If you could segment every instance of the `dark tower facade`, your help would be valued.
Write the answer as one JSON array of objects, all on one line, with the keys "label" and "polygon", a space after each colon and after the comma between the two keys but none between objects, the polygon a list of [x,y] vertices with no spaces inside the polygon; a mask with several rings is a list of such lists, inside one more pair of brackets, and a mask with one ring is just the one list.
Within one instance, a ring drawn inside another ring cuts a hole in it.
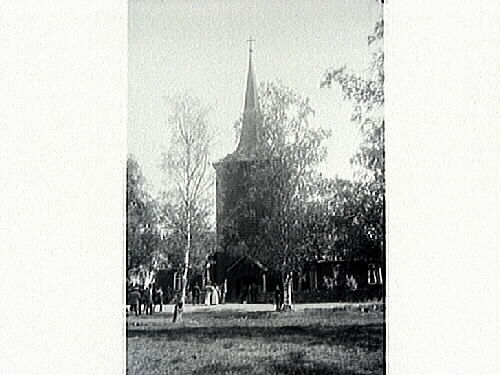
[{"label": "dark tower facade", "polygon": [[[254,164],[259,161],[258,148],[260,124],[259,107],[255,74],[253,63],[252,48],[249,49],[249,61],[244,102],[244,107],[241,132],[238,145],[235,151],[214,164],[216,172],[216,230],[218,251],[215,256],[212,272],[213,282],[219,284],[228,283],[228,295],[235,295],[240,295],[244,284],[255,282],[262,286],[262,276],[258,274],[265,272],[265,267],[255,260],[244,259],[244,246],[249,246],[245,239],[254,234],[257,229],[257,217],[239,212],[241,200],[249,193],[249,174]],[[236,280],[229,273],[235,270],[236,264],[241,277],[245,277],[243,269],[253,269],[252,274],[246,275],[246,281]],[[244,267],[246,262],[248,267]]]}]

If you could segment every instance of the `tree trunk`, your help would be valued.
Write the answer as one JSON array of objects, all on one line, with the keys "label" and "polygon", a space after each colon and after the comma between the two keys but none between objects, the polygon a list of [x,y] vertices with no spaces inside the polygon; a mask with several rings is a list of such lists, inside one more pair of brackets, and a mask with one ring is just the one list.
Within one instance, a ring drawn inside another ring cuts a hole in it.
[{"label": "tree trunk", "polygon": [[180,299],[176,303],[174,307],[174,311],[173,322],[180,321],[182,320],[182,316],[186,300],[188,276],[189,262],[191,243],[191,221],[190,208],[188,203],[187,216],[187,238],[185,255],[184,264],[184,268],[182,278],[182,286]]},{"label": "tree trunk", "polygon": [[185,302],[186,298],[187,290],[188,274],[189,262],[189,258],[190,252],[189,248],[187,248],[185,254],[184,267],[182,279],[182,285],[181,298],[182,302]]},{"label": "tree trunk", "polygon": [[187,214],[188,218],[187,223],[187,239],[185,256],[184,263],[184,267],[182,279],[182,290],[181,299],[183,303],[185,303],[186,297],[188,277],[189,262],[191,243],[191,222],[190,211],[188,208],[188,212]]},{"label": "tree trunk", "polygon": [[288,272],[290,273],[287,273],[283,284],[284,288],[283,287],[284,295],[284,302],[282,307],[282,311],[289,311],[293,310],[292,293],[293,280],[293,276],[292,272]]}]

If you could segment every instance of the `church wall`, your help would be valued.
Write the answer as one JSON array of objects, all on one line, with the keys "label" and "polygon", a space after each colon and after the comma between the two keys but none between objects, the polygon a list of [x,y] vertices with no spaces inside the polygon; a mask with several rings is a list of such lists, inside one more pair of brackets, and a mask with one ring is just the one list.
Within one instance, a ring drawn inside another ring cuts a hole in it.
[{"label": "church wall", "polygon": [[[217,179],[216,186],[216,194],[217,198],[216,209],[217,238],[220,251],[234,252],[240,241],[256,233],[257,229],[257,216],[252,217],[248,212],[242,213],[239,204],[247,199],[250,182],[248,175],[250,168],[250,161],[230,160],[218,165],[216,175]],[[250,208],[256,211],[261,211],[254,207]]]}]

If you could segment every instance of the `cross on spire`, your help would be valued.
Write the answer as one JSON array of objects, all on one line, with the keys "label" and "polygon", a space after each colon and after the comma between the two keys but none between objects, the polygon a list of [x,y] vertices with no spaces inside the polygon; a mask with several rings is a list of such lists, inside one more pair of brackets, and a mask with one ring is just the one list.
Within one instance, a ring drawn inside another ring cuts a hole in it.
[{"label": "cross on spire", "polygon": [[253,51],[253,44],[255,41],[255,39],[254,39],[250,36],[248,40],[247,41],[249,44],[249,52],[252,53]]}]

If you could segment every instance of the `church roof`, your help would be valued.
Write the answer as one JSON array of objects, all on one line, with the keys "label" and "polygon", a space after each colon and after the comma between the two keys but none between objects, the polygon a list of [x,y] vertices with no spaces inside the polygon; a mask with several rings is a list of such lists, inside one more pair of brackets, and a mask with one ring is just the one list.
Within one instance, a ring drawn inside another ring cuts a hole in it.
[{"label": "church roof", "polygon": [[251,258],[247,256],[242,256],[231,265],[228,267],[226,271],[229,272],[233,271],[239,265],[243,263],[252,264],[256,266],[260,269],[265,272],[269,269],[266,267],[261,263],[255,259]]},{"label": "church roof", "polygon": [[249,53],[249,60],[246,87],[244,105],[241,133],[238,145],[235,152],[226,156],[221,162],[232,160],[252,160],[256,158],[257,154],[259,119],[259,107],[257,91],[257,81],[256,81],[252,55],[254,50],[250,46]]},{"label": "church roof", "polygon": [[257,86],[253,64],[252,53],[253,51],[250,47],[249,54],[249,64],[248,68],[247,79],[243,117],[243,121],[240,138],[236,153],[248,157],[255,156],[258,139],[258,115],[259,109],[257,91]]},{"label": "church roof", "polygon": [[244,113],[249,113],[253,111],[258,111],[258,104],[257,87],[254,68],[252,58],[252,50],[250,50],[249,55],[249,65],[248,69],[246,89],[245,98]]}]

